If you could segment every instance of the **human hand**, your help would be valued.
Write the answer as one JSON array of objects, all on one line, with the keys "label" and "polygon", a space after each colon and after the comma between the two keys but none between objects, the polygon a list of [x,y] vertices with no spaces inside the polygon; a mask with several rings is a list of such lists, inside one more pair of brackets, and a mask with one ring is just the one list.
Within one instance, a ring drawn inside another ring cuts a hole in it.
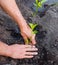
[{"label": "human hand", "polygon": [[[5,11],[6,12],[13,18],[20,28],[21,29],[21,33],[25,41],[29,39],[31,40],[32,44],[33,44],[37,43],[35,41],[35,34],[32,34],[32,30],[30,28],[27,24],[26,21],[22,15],[18,7],[17,6],[16,1],[14,0],[5,0],[5,3],[4,0],[0,0],[1,4],[1,6]],[[13,13],[14,12],[16,13]]]},{"label": "human hand", "polygon": [[16,44],[9,46],[9,48],[10,52],[9,50],[10,54],[10,58],[11,57],[15,59],[20,59],[27,58],[31,58],[35,55],[37,55],[37,50],[38,50],[34,45],[33,47],[30,45],[23,45]]},{"label": "human hand", "polygon": [[23,37],[25,41],[29,39],[31,40],[29,41],[33,44],[36,44],[35,35],[34,33],[33,35],[31,28],[27,25],[26,25],[22,27],[21,30],[21,34]]}]

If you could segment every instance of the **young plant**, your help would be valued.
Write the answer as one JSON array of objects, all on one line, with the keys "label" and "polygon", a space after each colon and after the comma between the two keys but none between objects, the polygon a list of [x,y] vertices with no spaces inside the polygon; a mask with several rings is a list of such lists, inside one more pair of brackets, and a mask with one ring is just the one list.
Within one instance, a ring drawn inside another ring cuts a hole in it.
[{"label": "young plant", "polygon": [[35,29],[37,25],[38,24],[35,24],[29,23],[29,25],[32,30],[32,34],[37,34],[39,32],[36,30]]},{"label": "young plant", "polygon": [[32,14],[36,15],[38,13],[38,9],[42,7],[43,3],[44,3],[48,0],[44,0],[38,1],[40,0],[35,0],[35,3],[33,3],[36,9],[36,11]]},{"label": "young plant", "polygon": [[[29,23],[29,25],[32,31],[32,34],[37,34],[39,32],[36,30],[35,29],[37,25],[38,24],[35,24]],[[24,41],[26,42],[24,43],[29,44],[30,41],[31,43],[31,39],[28,39]]]}]

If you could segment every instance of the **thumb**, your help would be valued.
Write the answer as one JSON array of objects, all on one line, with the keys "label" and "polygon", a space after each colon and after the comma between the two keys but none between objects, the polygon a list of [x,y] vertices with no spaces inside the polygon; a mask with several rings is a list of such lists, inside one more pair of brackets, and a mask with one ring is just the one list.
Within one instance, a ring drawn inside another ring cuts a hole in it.
[{"label": "thumb", "polygon": [[37,35],[34,34],[31,39],[32,43],[32,44],[36,44],[35,36]]}]

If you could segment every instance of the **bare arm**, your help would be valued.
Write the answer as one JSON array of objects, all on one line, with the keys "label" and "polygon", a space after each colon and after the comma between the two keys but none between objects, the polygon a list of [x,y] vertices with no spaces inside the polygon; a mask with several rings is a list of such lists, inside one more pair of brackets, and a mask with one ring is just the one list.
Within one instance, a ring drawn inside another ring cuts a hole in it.
[{"label": "bare arm", "polygon": [[[23,17],[19,9],[18,9],[17,5],[16,5],[15,0],[0,0],[0,5],[5,10],[5,12],[7,12],[16,22],[18,25],[20,27],[22,34],[23,37],[24,39],[30,38],[32,36],[32,41],[33,41],[33,43],[35,43],[35,39],[33,34],[31,34],[31,31],[26,22],[26,20]],[[33,55],[37,55],[37,52],[34,52],[34,51],[37,51],[37,48],[33,47],[33,48],[31,48],[31,45],[19,45],[19,44],[14,44],[14,45],[9,46],[2,42],[0,42],[0,55],[3,55],[3,56],[8,56],[16,59],[21,59],[21,58],[32,58],[33,57]],[[26,51],[29,51],[29,52],[26,52]],[[33,51],[33,52],[30,52],[30,51]],[[28,56],[27,56],[28,55]]]},{"label": "bare arm", "polygon": [[0,0],[1,7],[6,11],[4,12],[7,12],[16,22],[20,28],[21,32],[21,34],[23,37],[25,41],[29,38],[30,39],[31,37],[31,41],[33,45],[34,44],[36,43],[35,38],[35,34],[32,34],[32,30],[30,28],[27,24],[26,21],[22,15],[19,9],[18,8],[16,3],[15,0]]},{"label": "bare arm", "polygon": [[18,8],[16,3],[15,0],[0,0],[1,6],[5,11],[6,12],[18,23],[19,27],[23,27],[24,23],[26,25],[27,24],[20,11]]},{"label": "bare arm", "polygon": [[0,41],[0,55],[7,56],[11,55],[10,54],[9,49],[8,50],[9,46],[4,43]]}]

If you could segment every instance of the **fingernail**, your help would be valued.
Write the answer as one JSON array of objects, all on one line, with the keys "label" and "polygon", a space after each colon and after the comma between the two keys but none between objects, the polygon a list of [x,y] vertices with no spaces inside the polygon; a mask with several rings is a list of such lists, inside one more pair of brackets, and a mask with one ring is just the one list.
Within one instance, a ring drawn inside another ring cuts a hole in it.
[{"label": "fingernail", "polygon": [[36,52],[35,54],[37,55],[39,53]]},{"label": "fingernail", "polygon": [[35,46],[33,45],[31,45],[31,48],[35,48]]},{"label": "fingernail", "polygon": [[34,48],[35,48],[35,46],[31,46]]},{"label": "fingernail", "polygon": [[36,50],[38,50],[37,47]]}]

